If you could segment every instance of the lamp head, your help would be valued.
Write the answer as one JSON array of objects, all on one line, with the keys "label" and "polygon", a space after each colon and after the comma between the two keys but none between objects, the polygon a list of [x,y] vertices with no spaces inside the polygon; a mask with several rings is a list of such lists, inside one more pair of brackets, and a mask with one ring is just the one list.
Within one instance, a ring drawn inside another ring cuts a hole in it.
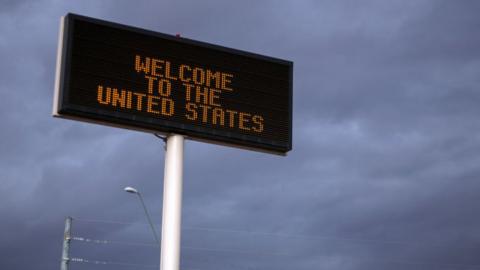
[{"label": "lamp head", "polygon": [[125,187],[124,190],[129,193],[133,193],[136,194],[140,193],[134,188],[129,186],[127,187]]}]

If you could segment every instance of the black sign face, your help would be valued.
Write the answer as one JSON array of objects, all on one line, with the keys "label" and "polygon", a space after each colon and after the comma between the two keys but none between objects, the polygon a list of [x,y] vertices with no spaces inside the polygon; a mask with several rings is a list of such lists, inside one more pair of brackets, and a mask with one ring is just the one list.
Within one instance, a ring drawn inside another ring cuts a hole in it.
[{"label": "black sign face", "polygon": [[77,15],[69,14],[63,18],[62,34],[57,69],[57,88],[53,112],[57,116],[152,132],[184,134],[189,138],[280,154],[284,154],[292,149],[292,62],[245,52],[182,38],[98,20]]}]

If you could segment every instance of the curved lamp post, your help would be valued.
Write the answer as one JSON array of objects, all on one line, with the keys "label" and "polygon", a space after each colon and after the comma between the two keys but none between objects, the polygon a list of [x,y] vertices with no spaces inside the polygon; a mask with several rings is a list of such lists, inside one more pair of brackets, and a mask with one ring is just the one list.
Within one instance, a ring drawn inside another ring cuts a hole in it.
[{"label": "curved lamp post", "polygon": [[139,198],[146,215],[150,226],[156,240],[157,244],[160,244],[158,237],[153,224],[151,220],[150,216],[146,207],[142,196],[140,192],[136,189],[132,187],[128,186],[129,187],[125,187],[124,189],[126,192],[138,195]]}]

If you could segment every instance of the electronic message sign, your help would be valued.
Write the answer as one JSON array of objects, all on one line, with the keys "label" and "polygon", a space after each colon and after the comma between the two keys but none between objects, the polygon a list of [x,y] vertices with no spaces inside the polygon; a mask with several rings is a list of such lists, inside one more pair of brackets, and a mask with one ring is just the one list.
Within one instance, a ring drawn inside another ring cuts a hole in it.
[{"label": "electronic message sign", "polygon": [[182,134],[191,139],[281,154],[288,152],[292,147],[292,62],[146,30],[72,14],[67,14],[62,20],[57,69],[56,92],[54,102],[54,116],[74,119],[163,134],[173,133]]}]

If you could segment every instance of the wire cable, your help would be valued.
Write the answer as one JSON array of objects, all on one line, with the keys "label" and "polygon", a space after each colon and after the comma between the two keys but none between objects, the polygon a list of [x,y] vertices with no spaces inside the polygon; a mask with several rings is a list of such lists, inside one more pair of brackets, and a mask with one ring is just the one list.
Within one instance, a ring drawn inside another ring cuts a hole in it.
[{"label": "wire cable", "polygon": [[163,136],[157,133],[154,133],[153,135],[158,138],[162,140],[166,143],[167,137],[165,136]]},{"label": "wire cable", "polygon": [[[74,236],[70,240],[89,243],[98,244],[118,244],[138,246],[159,247],[159,245],[155,243],[133,242],[125,241],[103,240],[97,239],[93,239],[82,237]],[[206,248],[190,246],[181,246],[182,249],[198,250],[203,251],[221,252],[234,253],[254,254],[257,255],[270,255],[283,256],[287,256],[290,254],[284,253],[261,252],[249,250],[225,249]]]},{"label": "wire cable", "polygon": [[[419,245],[441,247],[446,247],[450,244],[446,242],[430,242],[422,241],[414,242],[372,239],[344,237],[298,234],[274,233],[253,231],[237,230],[214,228],[203,227],[187,226],[182,226],[182,230],[216,232],[226,233],[243,234],[265,236],[277,237],[282,238],[298,238],[308,240],[316,240],[320,239],[325,240],[331,240],[342,241],[367,244],[382,244],[395,245],[412,246]],[[89,222],[94,223],[116,224],[127,225],[149,225],[146,223],[135,223],[112,221],[101,220],[93,219],[74,219],[77,221]],[[467,249],[469,250],[474,248],[465,247],[460,249]]]},{"label": "wire cable", "polygon": [[243,250],[231,249],[227,249],[221,248],[223,249],[206,248],[187,246],[181,246],[182,249],[198,250],[203,251],[222,252],[233,253],[256,254],[254,255],[267,255],[286,256],[290,256],[290,254],[284,253],[261,252],[250,250]]},{"label": "wire cable", "polygon": [[157,268],[160,266],[156,265],[150,265],[138,264],[122,262],[108,261],[93,260],[82,258],[72,257],[74,258],[70,258],[70,261],[73,262],[80,263],[84,263],[100,265],[110,265],[129,266],[135,267],[152,268]]},{"label": "wire cable", "polygon": [[99,223],[110,224],[129,225],[148,225],[148,223],[136,222],[130,222],[112,221],[92,219],[74,218],[72,218],[76,221],[84,222],[89,223]]},{"label": "wire cable", "polygon": [[142,246],[159,247],[159,244],[154,243],[136,242],[123,241],[109,240],[90,239],[90,238],[79,237],[75,236],[77,237],[72,237],[71,240],[97,244],[120,244],[127,245]]}]

